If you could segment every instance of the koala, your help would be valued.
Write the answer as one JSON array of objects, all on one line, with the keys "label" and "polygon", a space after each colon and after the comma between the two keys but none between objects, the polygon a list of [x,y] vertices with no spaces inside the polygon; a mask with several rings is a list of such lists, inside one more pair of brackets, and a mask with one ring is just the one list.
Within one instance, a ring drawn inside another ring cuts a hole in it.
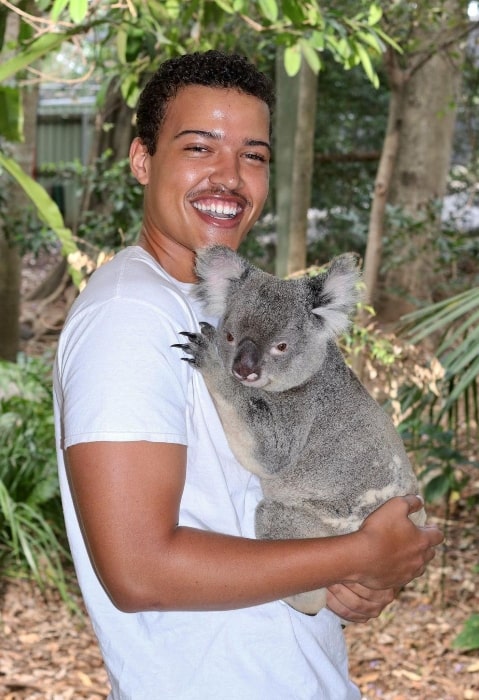
[{"label": "koala", "polygon": [[[197,293],[207,313],[221,318],[217,329],[207,323],[201,323],[201,333],[182,331],[188,342],[174,345],[184,350],[188,357],[182,357],[200,370],[216,406],[232,451],[245,468],[259,476],[264,496],[255,513],[256,537],[266,539],[280,539],[322,537],[347,533],[358,529],[368,514],[393,496],[417,493],[418,485],[401,440],[390,418],[371,396],[345,362],[335,339],[348,327],[348,317],[356,302],[359,274],[352,254],[334,258],[327,271],[311,278],[283,280],[258,269],[227,247],[216,245],[197,251]],[[322,589],[287,598],[287,602],[302,613],[315,614],[325,605],[326,591]],[[418,524],[426,522],[423,509],[410,517]]]}]

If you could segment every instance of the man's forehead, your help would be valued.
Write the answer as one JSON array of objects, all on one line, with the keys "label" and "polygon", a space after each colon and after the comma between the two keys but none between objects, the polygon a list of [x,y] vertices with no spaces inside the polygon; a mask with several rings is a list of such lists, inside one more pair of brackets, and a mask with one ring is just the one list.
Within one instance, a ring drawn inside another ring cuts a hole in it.
[{"label": "man's forehead", "polygon": [[[265,101],[258,97],[235,88],[203,86],[194,84],[181,87],[177,92],[168,102],[166,110],[166,116],[173,112],[176,118],[193,119],[203,114],[203,110],[213,119],[221,120],[228,105],[235,103],[239,110],[241,102],[241,111],[257,111],[257,119],[264,119],[269,126],[270,116],[269,107]],[[188,103],[192,109],[187,112],[183,109],[183,105]],[[193,124],[192,128],[196,128]]]}]

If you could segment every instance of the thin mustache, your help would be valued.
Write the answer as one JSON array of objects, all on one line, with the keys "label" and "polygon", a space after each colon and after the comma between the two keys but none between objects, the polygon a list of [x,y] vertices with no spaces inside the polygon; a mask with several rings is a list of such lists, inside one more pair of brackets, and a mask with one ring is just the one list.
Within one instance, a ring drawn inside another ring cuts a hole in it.
[{"label": "thin mustache", "polygon": [[196,198],[200,196],[217,196],[219,195],[232,197],[240,200],[245,205],[251,205],[251,202],[247,199],[241,194],[222,185],[218,185],[207,189],[198,190],[193,192],[189,194],[188,198],[191,200]]}]

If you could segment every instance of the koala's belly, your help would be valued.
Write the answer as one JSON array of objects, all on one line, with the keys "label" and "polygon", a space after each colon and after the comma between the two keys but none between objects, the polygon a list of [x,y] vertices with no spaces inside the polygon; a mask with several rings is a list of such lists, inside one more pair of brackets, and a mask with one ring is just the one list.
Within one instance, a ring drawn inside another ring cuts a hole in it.
[{"label": "koala's belly", "polygon": [[220,395],[215,392],[211,392],[230,447],[236,458],[244,468],[260,477],[266,477],[268,476],[261,464],[255,457],[255,439],[253,434],[234,408]]}]

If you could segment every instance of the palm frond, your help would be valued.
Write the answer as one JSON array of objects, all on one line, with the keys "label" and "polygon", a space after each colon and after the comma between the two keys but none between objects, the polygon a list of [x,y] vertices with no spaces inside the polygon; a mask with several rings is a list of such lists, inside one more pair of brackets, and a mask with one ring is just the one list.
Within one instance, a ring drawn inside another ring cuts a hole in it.
[{"label": "palm frond", "polygon": [[428,306],[405,316],[402,320],[402,327],[412,345],[416,344],[428,337],[438,335],[437,346],[435,353],[445,371],[443,385],[443,402],[438,415],[438,419],[456,407],[457,402],[463,402],[466,420],[473,418],[479,424],[479,414],[477,398],[477,387],[479,380],[479,287],[475,287],[450,298]]}]

